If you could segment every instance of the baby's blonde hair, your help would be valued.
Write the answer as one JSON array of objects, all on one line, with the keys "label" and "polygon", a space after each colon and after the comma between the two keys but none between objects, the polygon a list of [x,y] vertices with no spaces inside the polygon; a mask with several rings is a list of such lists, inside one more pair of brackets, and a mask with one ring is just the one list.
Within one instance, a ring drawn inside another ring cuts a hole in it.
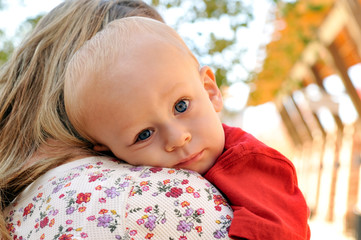
[{"label": "baby's blonde hair", "polygon": [[[105,74],[112,71],[111,66],[119,56],[126,56],[122,59],[125,59],[131,48],[132,43],[144,34],[148,34],[165,44],[170,44],[178,50],[193,59],[195,68],[199,69],[199,64],[196,58],[176,31],[167,25],[158,21],[152,19],[141,17],[131,17],[116,20],[109,24],[100,32],[96,34],[93,38],[89,40],[74,54],[67,67],[65,76],[64,95],[64,99],[66,110],[70,120],[82,137],[95,144],[97,143],[82,130],[85,108],[78,93],[84,89],[84,84],[94,84],[95,78],[100,85]],[[131,82],[131,79],[126,80]]]}]

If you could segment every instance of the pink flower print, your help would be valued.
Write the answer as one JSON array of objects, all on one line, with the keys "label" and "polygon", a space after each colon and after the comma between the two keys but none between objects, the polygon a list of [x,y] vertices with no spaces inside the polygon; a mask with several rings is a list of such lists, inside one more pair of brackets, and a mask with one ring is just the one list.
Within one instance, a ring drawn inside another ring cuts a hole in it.
[{"label": "pink flower print", "polygon": [[137,222],[138,225],[140,225],[144,224],[145,220],[144,222],[144,219],[138,219]]},{"label": "pink flower print", "polygon": [[23,213],[23,217],[24,216],[28,215],[31,211],[31,210],[34,205],[31,203],[29,203],[25,208]]},{"label": "pink flower print", "polygon": [[52,194],[53,192],[53,194],[58,192],[60,189],[61,191],[61,189],[64,185],[65,184],[61,184],[57,186],[53,189]]},{"label": "pink flower print", "polygon": [[66,225],[67,223],[68,225],[74,223],[72,222],[74,221],[69,219],[65,221]]},{"label": "pink flower print", "polygon": [[226,202],[224,198],[220,195],[215,195],[213,196],[214,202],[216,205],[226,205]]},{"label": "pink flower print", "polygon": [[169,193],[168,191],[165,195],[168,197],[178,198],[178,197],[182,195],[183,191],[181,188],[174,187],[172,188],[171,189]]},{"label": "pink flower print", "polygon": [[185,179],[180,183],[183,185],[185,185],[189,183],[189,180]]},{"label": "pink flower print", "polygon": [[84,202],[86,203],[90,201],[90,199],[91,193],[79,193],[77,196],[77,198],[76,203],[80,204]]},{"label": "pink flower print", "polygon": [[86,207],[82,206],[84,207],[79,207],[78,210],[78,212],[84,212],[86,209]]},{"label": "pink flower print", "polygon": [[150,168],[149,170],[154,173],[156,173],[163,170],[161,169],[163,168],[157,167],[152,167],[154,168]]},{"label": "pink flower print", "polygon": [[81,238],[87,238],[88,236],[88,234],[84,232],[83,232],[80,234]]},{"label": "pink flower print", "polygon": [[187,240],[187,237],[185,236],[180,236],[179,240]]},{"label": "pink flower print", "polygon": [[145,239],[150,239],[155,235],[152,233],[147,233],[147,236],[146,234]]},{"label": "pink flower print", "polygon": [[194,192],[193,195],[194,198],[199,198],[200,196],[201,195],[197,192]]},{"label": "pink flower print", "polygon": [[110,189],[105,190],[105,193],[108,195],[106,196],[111,198],[111,199],[115,198],[115,197],[120,195],[120,192],[117,192],[115,187],[111,187]]},{"label": "pink flower print", "polygon": [[108,212],[108,210],[106,209],[101,209],[99,212],[99,214],[104,214]]},{"label": "pink flower print", "polygon": [[72,231],[73,229],[73,227],[69,227],[65,230],[68,232]]},{"label": "pink flower print", "polygon": [[145,208],[144,212],[148,213],[148,212],[152,211],[152,207],[150,206],[149,206]]},{"label": "pink flower print", "polygon": [[128,233],[132,236],[135,236],[137,234],[137,230],[132,230]]},{"label": "pink flower print", "polygon": [[66,209],[66,213],[67,215],[72,214],[75,210],[75,208],[74,207],[70,207]]},{"label": "pink flower print", "polygon": [[103,176],[102,172],[101,174],[94,175],[89,177],[88,183],[89,182],[93,182],[97,180],[99,178]]},{"label": "pink flower print", "polygon": [[44,218],[44,219],[40,221],[40,227],[43,228],[46,226],[47,226],[48,222],[49,222],[49,218],[47,217]]},{"label": "pink flower print", "polygon": [[15,232],[15,227],[14,229],[13,223],[9,223],[7,226],[7,230],[11,232]]},{"label": "pink flower print", "polygon": [[205,212],[203,208],[200,208],[196,210],[197,214],[200,215],[204,214]]},{"label": "pink flower print", "polygon": [[57,239],[62,240],[72,240],[72,238],[73,234],[64,234],[62,235]]},{"label": "pink flower print", "polygon": [[182,207],[185,207],[190,205],[191,204],[187,201],[183,201],[181,204]]},{"label": "pink flower print", "polygon": [[147,222],[145,223],[145,227],[149,229],[151,231],[153,231],[156,226],[156,220],[157,220],[156,216],[152,215],[147,218]]},{"label": "pink flower print", "polygon": [[55,209],[52,214],[54,216],[58,214],[59,210],[57,209]]},{"label": "pink flower print", "polygon": [[142,181],[140,184],[140,186],[143,186],[148,185],[148,182],[146,181]]},{"label": "pink flower print", "polygon": [[143,186],[142,189],[144,192],[148,191],[149,190],[149,186]]},{"label": "pink flower print", "polygon": [[59,195],[59,199],[63,198],[63,197],[66,195],[63,194]]},{"label": "pink flower print", "polygon": [[181,220],[179,223],[179,225],[177,225],[177,231],[180,231],[184,233],[189,232],[190,232],[194,224],[191,222],[187,223],[185,220]]},{"label": "pink flower print", "polygon": [[187,208],[185,214],[183,215],[187,217],[192,215],[194,211],[192,208]]},{"label": "pink flower print", "polygon": [[213,233],[213,234],[216,239],[220,239],[225,237],[225,235],[222,231],[218,230],[217,231]]},{"label": "pink flower print", "polygon": [[125,188],[129,186],[129,182],[124,182],[121,184],[119,184],[120,187]]},{"label": "pink flower print", "polygon": [[190,186],[189,185],[186,189],[186,192],[189,193],[193,193],[194,192],[194,188]]},{"label": "pink flower print", "polygon": [[215,210],[217,211],[221,211],[223,209],[219,206],[215,206]]},{"label": "pink flower print", "polygon": [[52,219],[51,220],[49,224],[49,227],[52,227],[55,223],[55,219],[54,218]]},{"label": "pink flower print", "polygon": [[114,219],[110,216],[112,215],[105,214],[104,215],[97,218],[98,222],[97,226],[100,227],[101,227],[105,228],[109,226],[109,223]]},{"label": "pink flower print", "polygon": [[93,215],[91,216],[90,216],[86,219],[89,221],[93,221],[97,218]]},{"label": "pink flower print", "polygon": [[102,203],[106,203],[106,199],[104,198],[99,198],[99,202]]},{"label": "pink flower print", "polygon": [[134,167],[130,168],[130,171],[134,172],[138,172],[144,169],[142,168],[144,167],[136,166],[138,167]]}]

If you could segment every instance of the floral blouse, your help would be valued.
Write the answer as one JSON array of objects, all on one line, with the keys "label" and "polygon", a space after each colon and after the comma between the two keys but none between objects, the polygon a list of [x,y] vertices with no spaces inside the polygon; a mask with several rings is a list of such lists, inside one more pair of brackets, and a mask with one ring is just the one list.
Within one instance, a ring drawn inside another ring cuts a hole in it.
[{"label": "floral blouse", "polygon": [[47,172],[25,189],[5,210],[7,228],[14,239],[58,239],[62,240],[79,239],[159,239],[163,240],[210,239],[228,239],[228,230],[233,216],[233,212],[217,189],[197,173],[188,170],[151,167],[136,167],[105,157],[90,157],[71,162],[60,166]]}]

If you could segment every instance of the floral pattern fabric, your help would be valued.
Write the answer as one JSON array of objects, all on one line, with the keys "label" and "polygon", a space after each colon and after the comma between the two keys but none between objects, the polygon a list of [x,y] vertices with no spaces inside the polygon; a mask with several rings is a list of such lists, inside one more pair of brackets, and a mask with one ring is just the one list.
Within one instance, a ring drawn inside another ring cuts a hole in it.
[{"label": "floral pattern fabric", "polygon": [[214,186],[197,173],[187,170],[150,167],[136,167],[105,157],[90,157],[65,164],[49,171],[35,181],[20,194],[5,210],[7,227],[13,239],[58,239],[62,240],[81,239],[164,239],[175,240],[198,239],[228,239],[228,230],[233,217],[233,212],[223,197]]}]

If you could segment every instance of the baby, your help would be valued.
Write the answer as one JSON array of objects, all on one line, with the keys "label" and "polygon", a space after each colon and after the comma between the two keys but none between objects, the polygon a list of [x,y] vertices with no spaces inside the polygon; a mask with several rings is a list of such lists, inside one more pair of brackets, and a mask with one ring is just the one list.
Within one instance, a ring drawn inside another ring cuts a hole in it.
[{"label": "baby", "polygon": [[239,128],[233,128],[222,124],[218,115],[223,105],[221,93],[217,86],[214,74],[208,66],[199,67],[199,63],[180,37],[172,28],[160,22],[140,17],[131,17],[112,22],[83,46],[70,61],[66,72],[64,95],[67,114],[74,127],[81,136],[94,144],[93,150],[101,152],[110,151],[117,157],[133,165],[145,165],[170,168],[183,168],[195,171],[201,174],[225,194],[235,214],[229,232],[230,238],[245,239],[310,239],[310,234],[307,222],[308,210],[305,200],[297,185],[297,177],[292,163],[277,151],[266,146]]}]

